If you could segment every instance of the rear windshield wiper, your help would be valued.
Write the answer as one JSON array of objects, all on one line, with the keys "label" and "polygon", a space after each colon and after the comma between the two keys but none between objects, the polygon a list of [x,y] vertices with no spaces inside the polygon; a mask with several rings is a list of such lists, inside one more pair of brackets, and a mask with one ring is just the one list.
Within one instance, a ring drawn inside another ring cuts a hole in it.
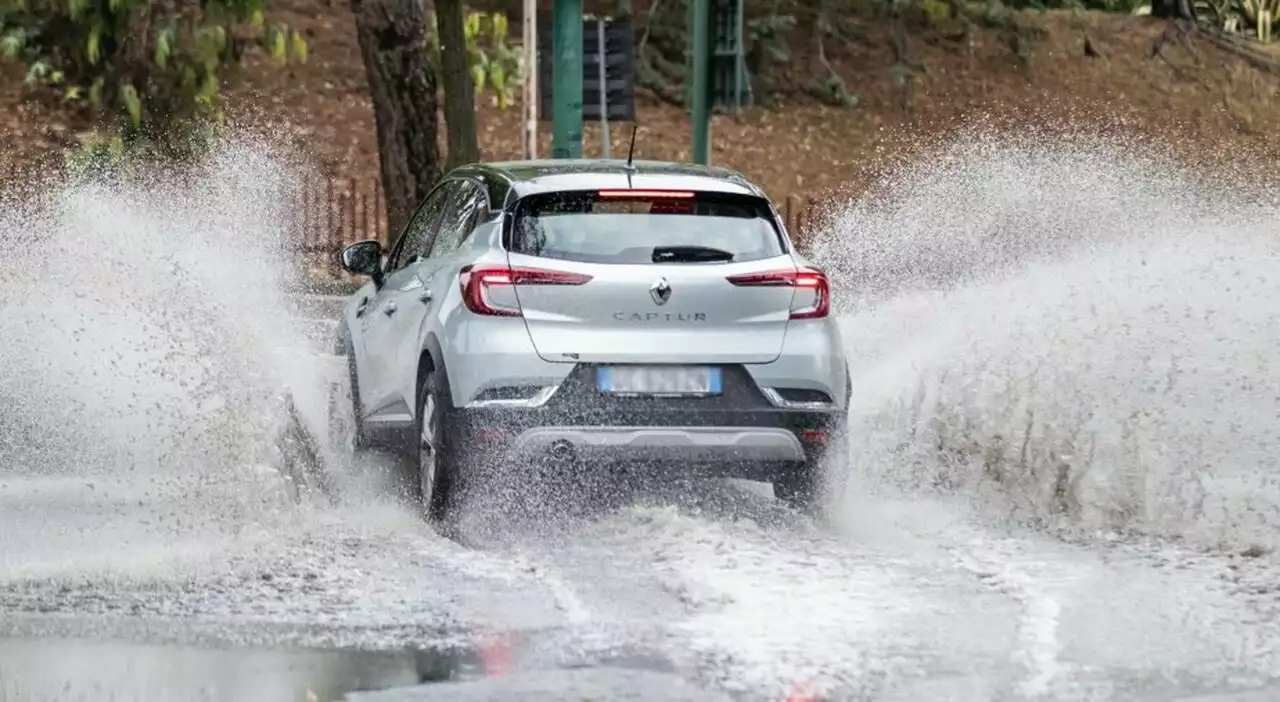
[{"label": "rear windshield wiper", "polygon": [[734,254],[728,251],[709,247],[695,246],[662,246],[653,248],[652,263],[706,262],[727,262],[733,260]]}]

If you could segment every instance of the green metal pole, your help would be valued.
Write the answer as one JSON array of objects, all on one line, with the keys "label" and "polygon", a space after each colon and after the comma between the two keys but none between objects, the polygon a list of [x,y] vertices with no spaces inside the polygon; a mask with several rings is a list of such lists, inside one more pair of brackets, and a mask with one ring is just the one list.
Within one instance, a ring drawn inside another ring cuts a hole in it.
[{"label": "green metal pole", "polygon": [[582,158],[583,129],[582,103],[583,95],[583,9],[582,0],[555,0],[553,15],[553,131],[552,157],[561,159]]},{"label": "green metal pole", "polygon": [[710,0],[695,0],[691,33],[693,49],[692,76],[692,154],[694,163],[708,166],[710,159],[710,103],[711,97],[710,74],[712,50],[710,31]]}]

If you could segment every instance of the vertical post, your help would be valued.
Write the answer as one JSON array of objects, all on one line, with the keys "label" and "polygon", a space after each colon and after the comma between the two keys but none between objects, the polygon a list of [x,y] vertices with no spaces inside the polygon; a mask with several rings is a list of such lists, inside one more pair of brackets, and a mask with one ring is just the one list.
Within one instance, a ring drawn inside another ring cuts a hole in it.
[{"label": "vertical post", "polygon": [[712,52],[710,30],[710,0],[694,0],[693,20],[691,30],[693,54],[692,101],[692,154],[693,162],[702,165],[708,165],[710,160],[710,65]]},{"label": "vertical post", "polygon": [[305,246],[310,243],[311,227],[309,226],[310,212],[309,192],[311,176],[307,173],[303,173],[298,184],[293,223],[300,245]]},{"label": "vertical post", "polygon": [[582,0],[555,0],[553,15],[553,131],[552,157],[560,159],[581,158],[582,146],[583,50],[584,46]]},{"label": "vertical post", "polygon": [[382,190],[379,183],[375,180],[371,180],[370,184],[371,202],[371,210],[370,214],[372,223],[372,229],[376,237],[381,241],[391,241],[390,234],[386,231],[382,221],[382,214],[385,210],[381,199],[382,195]]},{"label": "vertical post", "polygon": [[524,74],[523,87],[524,111],[523,140],[523,158],[528,160],[537,158],[537,131],[539,94],[538,89],[537,10],[538,0],[524,0],[523,23]]},{"label": "vertical post", "polygon": [[337,245],[341,247],[342,243],[334,225],[333,211],[335,195],[334,190],[334,184],[332,178],[327,177],[324,179],[323,210],[324,227],[323,231],[324,241],[331,244],[336,241]]},{"label": "vertical post", "polygon": [[350,197],[348,205],[350,225],[349,236],[348,240],[343,244],[359,240],[361,234],[358,230],[357,213],[359,191],[358,180],[355,178],[349,178]]},{"label": "vertical post", "polygon": [[745,23],[744,14],[745,4],[743,0],[737,0],[733,28],[734,34],[732,40],[736,56],[734,63],[734,84],[733,88],[735,105],[735,110],[741,110],[743,103],[743,93],[749,91],[749,84],[746,79],[746,69],[743,43],[745,35],[744,27]]},{"label": "vertical post", "polygon": [[601,113],[600,118],[602,141],[603,145],[602,150],[603,158],[611,159],[611,139],[610,135],[607,93],[606,46],[605,19],[597,18],[597,45],[599,92],[599,101]]}]

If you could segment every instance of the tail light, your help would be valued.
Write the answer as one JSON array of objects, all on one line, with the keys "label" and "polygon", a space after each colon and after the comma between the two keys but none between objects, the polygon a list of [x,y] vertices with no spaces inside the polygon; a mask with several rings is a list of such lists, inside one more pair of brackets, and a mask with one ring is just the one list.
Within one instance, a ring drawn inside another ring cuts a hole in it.
[{"label": "tail light", "polygon": [[690,199],[695,197],[695,193],[690,191],[648,190],[622,189],[609,189],[607,190],[600,190],[596,193],[598,198],[646,199]]},{"label": "tail light", "polygon": [[[790,319],[812,319],[828,317],[830,310],[830,290],[828,278],[824,272],[815,268],[801,268],[790,270],[782,270],[729,276],[728,281],[736,286],[759,287],[792,287],[796,289],[796,297],[793,303],[800,306],[791,308]],[[810,294],[801,295],[802,291]]]},{"label": "tail light", "polygon": [[490,316],[515,317],[521,316],[520,308],[498,305],[491,302],[489,291],[495,287],[521,285],[581,285],[591,281],[591,276],[567,272],[528,268],[515,268],[508,266],[480,266],[470,265],[461,269],[459,280],[463,302],[467,309],[476,314]]}]

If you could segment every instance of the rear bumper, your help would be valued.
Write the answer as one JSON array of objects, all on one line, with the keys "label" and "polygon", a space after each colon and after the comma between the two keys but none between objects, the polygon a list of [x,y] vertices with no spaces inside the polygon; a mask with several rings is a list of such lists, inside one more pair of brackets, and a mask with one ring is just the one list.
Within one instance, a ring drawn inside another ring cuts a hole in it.
[{"label": "rear bumper", "polygon": [[483,462],[532,461],[550,460],[585,465],[645,464],[661,468],[663,472],[766,480],[812,463],[846,421],[844,411],[748,410],[695,410],[651,406],[642,411],[605,414],[587,411],[510,410],[458,409],[448,418],[449,433],[465,454]]},{"label": "rear bumper", "polygon": [[700,427],[682,426],[660,427],[540,427],[526,430],[515,437],[511,445],[511,453],[526,458],[573,455],[584,460],[613,460],[646,462],[650,461],[708,463],[761,462],[780,463],[805,461],[805,454],[799,438],[789,430],[770,428]]}]

